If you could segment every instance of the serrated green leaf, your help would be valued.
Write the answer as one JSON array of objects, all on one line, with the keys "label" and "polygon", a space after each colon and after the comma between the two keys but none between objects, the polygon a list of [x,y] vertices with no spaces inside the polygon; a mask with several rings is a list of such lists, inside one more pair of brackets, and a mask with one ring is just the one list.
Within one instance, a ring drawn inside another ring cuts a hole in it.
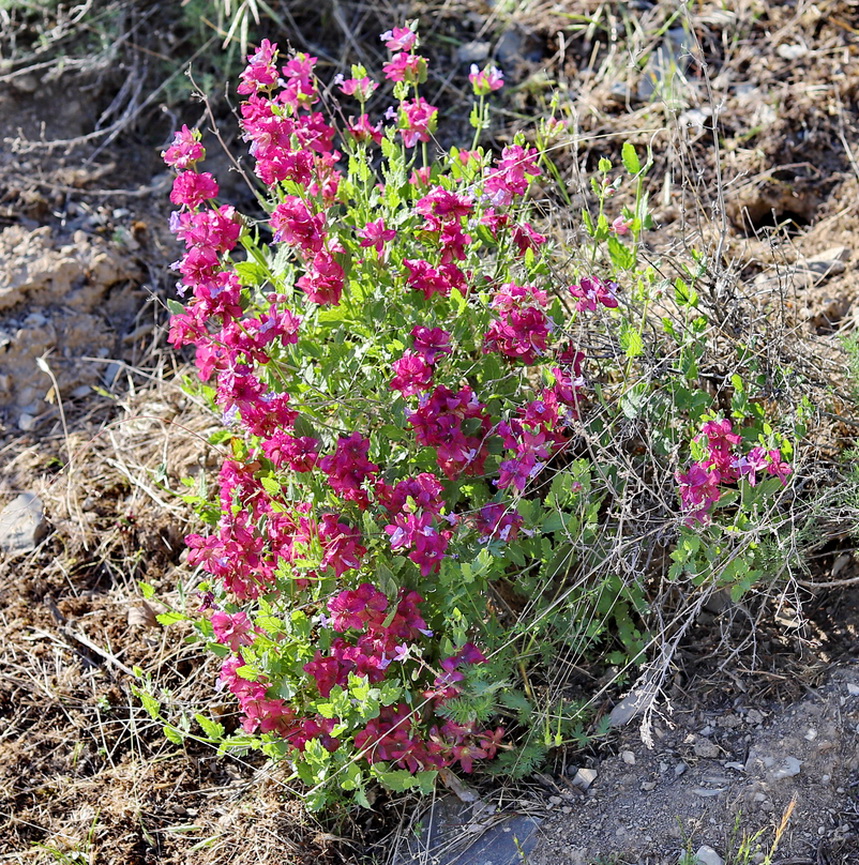
[{"label": "serrated green leaf", "polygon": [[163,734],[169,741],[180,746],[184,741],[184,737],[181,732],[174,726],[167,724],[162,727]]},{"label": "serrated green leaf", "polygon": [[225,732],[223,725],[210,719],[199,713],[194,716],[208,737],[212,739],[219,740],[223,738]]}]

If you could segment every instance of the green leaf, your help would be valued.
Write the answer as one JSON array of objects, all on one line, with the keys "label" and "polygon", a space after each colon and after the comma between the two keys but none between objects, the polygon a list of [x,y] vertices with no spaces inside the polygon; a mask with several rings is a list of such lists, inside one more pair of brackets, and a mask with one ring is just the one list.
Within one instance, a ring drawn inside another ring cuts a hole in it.
[{"label": "green leaf", "polygon": [[166,302],[169,312],[173,315],[179,315],[185,313],[185,308],[183,304],[176,300],[171,298],[167,298]]},{"label": "green leaf", "polygon": [[168,724],[162,727],[162,730],[165,737],[171,742],[178,745],[182,745],[184,741],[184,737],[181,732],[181,731],[172,725]]},{"label": "green leaf", "polygon": [[225,730],[222,724],[213,721],[199,713],[194,716],[208,737],[212,739],[219,740],[223,738]]},{"label": "green leaf", "polygon": [[180,621],[187,621],[188,617],[180,612],[173,611],[161,614],[156,616],[156,620],[163,626],[169,626]]},{"label": "green leaf", "polygon": [[622,270],[630,269],[635,266],[635,254],[623,244],[613,233],[608,236],[607,242],[610,258],[615,267]]},{"label": "green leaf", "polygon": [[260,478],[261,484],[266,492],[271,496],[281,496],[283,489],[279,481],[270,476],[265,476]]},{"label": "green leaf", "polygon": [[621,345],[629,359],[634,359],[642,354],[644,349],[643,339],[640,333],[637,329],[631,327],[622,332],[620,338]]},{"label": "green leaf", "polygon": [[131,685],[132,693],[140,700],[143,707],[154,721],[160,717],[160,702],[152,695],[134,685]]},{"label": "green leaf", "polygon": [[641,165],[634,146],[629,142],[624,142],[622,149],[622,159],[624,166],[629,174],[636,175],[641,171]]}]

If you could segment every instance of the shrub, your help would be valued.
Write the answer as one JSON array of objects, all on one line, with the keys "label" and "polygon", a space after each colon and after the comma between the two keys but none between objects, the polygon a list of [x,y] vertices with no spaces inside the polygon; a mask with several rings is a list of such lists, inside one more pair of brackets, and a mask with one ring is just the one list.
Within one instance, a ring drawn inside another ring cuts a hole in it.
[{"label": "shrub", "polygon": [[[315,808],[344,793],[367,805],[367,784],[428,791],[440,773],[470,772],[483,761],[503,772],[527,772],[548,748],[584,735],[589,720],[581,704],[559,696],[557,663],[590,653],[619,666],[642,663],[651,640],[647,612],[657,581],[730,589],[736,598],[762,578],[759,559],[768,539],[779,539],[791,473],[791,443],[769,424],[744,375],[754,375],[754,359],[739,346],[732,360],[732,391],[714,395],[699,371],[714,326],[696,289],[707,268],[694,260],[672,281],[641,259],[641,237],[650,225],[642,180],[649,169],[629,143],[622,149],[623,174],[604,158],[592,183],[597,212],[581,214],[588,241],[570,254],[540,222],[528,190],[551,170],[544,143],[564,130],[555,118],[542,124],[535,149],[522,134],[496,155],[476,145],[488,119],[487,97],[503,83],[498,69],[472,70],[474,146],[440,153],[433,141],[439,113],[420,93],[428,71],[413,26],[383,34],[392,57],[383,69],[396,103],[380,118],[367,110],[378,84],[360,67],[324,91],[306,54],[280,58],[277,47],[264,39],[241,76],[241,125],[261,188],[262,219],[216,204],[218,182],[197,167],[205,157],[198,132],[183,128],[163,156],[179,172],[173,187],[173,230],[187,248],[177,266],[184,305],[172,300],[171,344],[194,347],[202,391],[226,423],[218,502],[200,508],[211,529],[188,537],[189,563],[203,571],[202,606],[192,617],[198,637],[223,660],[218,685],[239,702],[241,731],[198,715],[207,735],[228,748],[256,748],[293,766]],[[612,195],[625,182],[636,190],[631,207],[612,210]],[[358,107],[341,110],[337,92]],[[656,316],[657,301],[672,314]]]}]

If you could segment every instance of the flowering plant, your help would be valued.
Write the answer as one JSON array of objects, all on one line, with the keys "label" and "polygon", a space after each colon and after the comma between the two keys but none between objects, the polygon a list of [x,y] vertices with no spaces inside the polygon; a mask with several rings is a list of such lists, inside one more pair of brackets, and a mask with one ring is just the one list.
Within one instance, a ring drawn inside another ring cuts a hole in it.
[{"label": "flowering plant", "polygon": [[[610,258],[584,261],[574,281],[558,283],[554,245],[536,226],[526,194],[544,172],[545,158],[520,135],[496,156],[476,144],[489,116],[485,98],[504,84],[498,69],[473,70],[475,145],[440,153],[433,142],[439,111],[419,94],[428,69],[413,26],[384,33],[394,104],[380,117],[369,108],[380,84],[358,65],[334,87],[359,107],[336,129],[319,108],[335,113],[315,74],[316,58],[301,53],[282,58],[277,46],[264,39],[241,76],[241,127],[262,189],[265,217],[256,221],[217,201],[217,180],[197,168],[205,156],[199,132],[183,127],[163,156],[175,169],[173,230],[186,249],[176,266],[183,303],[171,301],[170,343],[194,347],[201,387],[229,430],[216,510],[208,533],[188,536],[189,563],[206,574],[194,626],[222,663],[218,686],[238,701],[241,729],[202,718],[205,733],[232,748],[253,747],[290,762],[316,808],[343,790],[365,804],[372,779],[395,789],[430,789],[439,773],[465,772],[497,756],[505,769],[531,765],[507,734],[511,723],[534,725],[538,696],[524,664],[544,641],[600,644],[616,620],[624,657],[642,658],[644,587],[611,576],[595,596],[569,575],[596,548],[608,493],[621,482],[589,455],[589,446],[612,433],[600,410],[612,403],[628,416],[628,390],[587,378],[590,359],[577,343],[577,332],[619,332],[626,369],[642,354],[642,327],[629,323],[622,279],[636,268],[639,236],[649,223],[640,204],[610,224],[602,206],[611,184],[599,183],[600,214],[586,224],[596,246],[606,240]],[[709,421],[703,431],[711,453],[677,476],[686,522],[707,519],[720,487],[767,471],[784,481],[789,471],[777,449],[754,448],[735,460],[730,422]],[[583,716],[578,708],[545,732],[535,749],[562,742]],[[624,148],[624,164],[634,177],[644,173],[633,150]]]}]

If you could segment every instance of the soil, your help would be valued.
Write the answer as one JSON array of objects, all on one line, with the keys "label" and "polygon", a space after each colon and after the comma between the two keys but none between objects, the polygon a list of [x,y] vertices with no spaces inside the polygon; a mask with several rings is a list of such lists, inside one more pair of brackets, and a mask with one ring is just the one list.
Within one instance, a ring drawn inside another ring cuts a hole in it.
[{"label": "soil", "polygon": [[[218,423],[182,391],[187,366],[164,342],[175,246],[167,231],[169,179],[157,159],[175,124],[200,120],[199,104],[170,102],[155,86],[142,57],[190,57],[190,35],[175,23],[156,26],[150,12],[119,7],[136,37],[120,40],[110,63],[61,62],[63,51],[15,54],[0,73],[0,508],[23,492],[41,497],[48,531],[32,550],[0,557],[0,859],[11,862],[168,863],[384,861],[389,847],[378,839],[391,822],[383,807],[345,826],[322,826],[303,812],[283,773],[254,760],[224,760],[203,745],[172,746],[130,690],[131,667],[146,670],[166,704],[200,707],[212,702],[213,672],[174,631],[162,631],[138,584],[145,581],[169,604],[191,579],[183,563],[183,536],[196,527],[188,507],[170,491],[211,472],[219,455],[205,442]],[[576,205],[586,198],[584,176],[628,139],[655,154],[648,182],[658,222],[650,241],[653,258],[722,245],[724,270],[747,296],[781,296],[789,327],[806,336],[821,374],[845,364],[840,339],[859,325],[856,271],[859,260],[859,1],[695,3],[680,17],[673,2],[500,4],[465,0],[437,5],[409,3],[402,17],[426,19],[427,49],[439,69],[467,68],[471,57],[501,60],[510,86],[490,143],[503,146],[526,118],[545,111],[546,82],[554,81],[577,137],[554,155]],[[852,542],[835,532],[794,596],[704,613],[676,656],[642,740],[639,716],[597,748],[563,755],[518,798],[544,817],[530,861],[540,863],[676,863],[681,850],[707,844],[726,858],[733,840],[760,830],[764,851],[785,817],[774,864],[843,865],[859,862],[859,700],[857,567]],[[360,58],[372,66],[389,11],[378,3],[292,4],[278,6],[294,47],[317,53],[333,68]],[[452,121],[468,128],[457,86],[441,76],[433,81]],[[597,771],[586,790],[572,783],[579,767]],[[214,110],[229,123],[226,103],[213,96]],[[547,213],[567,208],[549,195]]]}]

